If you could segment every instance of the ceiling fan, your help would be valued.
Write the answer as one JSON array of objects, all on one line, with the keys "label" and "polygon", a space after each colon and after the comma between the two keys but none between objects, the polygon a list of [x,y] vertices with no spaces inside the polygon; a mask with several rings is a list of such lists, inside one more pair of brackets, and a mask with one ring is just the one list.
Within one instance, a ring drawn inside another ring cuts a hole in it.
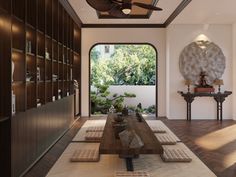
[{"label": "ceiling fan", "polygon": [[103,12],[108,12],[109,14],[109,15],[122,18],[124,17],[128,17],[129,13],[130,14],[132,7],[133,6],[137,6],[145,9],[157,11],[161,11],[162,9],[153,5],[149,4],[142,3],[138,2],[132,2],[132,0],[86,0],[89,5],[98,11]]}]

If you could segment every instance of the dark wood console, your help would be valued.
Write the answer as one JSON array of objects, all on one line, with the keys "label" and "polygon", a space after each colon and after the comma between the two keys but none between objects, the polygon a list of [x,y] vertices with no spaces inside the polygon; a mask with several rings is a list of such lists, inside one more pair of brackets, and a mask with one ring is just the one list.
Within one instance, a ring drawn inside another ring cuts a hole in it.
[{"label": "dark wood console", "polygon": [[223,116],[223,102],[226,100],[224,99],[233,93],[230,91],[221,92],[213,93],[196,93],[186,92],[178,91],[179,94],[183,97],[187,104],[187,120],[191,121],[191,104],[194,100],[195,97],[213,97],[217,104],[217,120],[221,120],[222,122]]}]

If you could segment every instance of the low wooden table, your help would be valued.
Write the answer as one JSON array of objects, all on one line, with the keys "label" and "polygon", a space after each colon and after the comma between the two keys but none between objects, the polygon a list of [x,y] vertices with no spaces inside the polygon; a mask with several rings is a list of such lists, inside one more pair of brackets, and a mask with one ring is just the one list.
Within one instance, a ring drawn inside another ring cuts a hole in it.
[{"label": "low wooden table", "polygon": [[128,171],[133,171],[133,166],[132,159],[136,157],[140,154],[161,154],[163,153],[163,149],[161,145],[148,125],[144,119],[140,123],[137,119],[135,115],[133,116],[126,116],[125,119],[128,123],[129,128],[133,129],[141,139],[143,141],[144,145],[142,148],[138,149],[132,149],[123,147],[121,143],[120,139],[116,139],[115,136],[114,130],[112,126],[113,119],[111,115],[108,115],[108,116],[104,130],[102,139],[101,141],[99,150],[100,154],[118,154],[126,159],[126,166]]}]

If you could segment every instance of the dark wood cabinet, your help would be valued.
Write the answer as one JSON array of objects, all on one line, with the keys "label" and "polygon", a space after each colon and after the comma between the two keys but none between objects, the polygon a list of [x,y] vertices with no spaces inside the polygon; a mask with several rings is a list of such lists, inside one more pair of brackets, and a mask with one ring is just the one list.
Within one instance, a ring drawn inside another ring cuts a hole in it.
[{"label": "dark wood cabinet", "polygon": [[[1,38],[0,47],[0,99],[0,143],[1,145],[0,158],[1,176],[11,176],[11,123],[10,119],[11,107],[11,91],[10,93],[11,87],[11,76],[9,72],[11,71],[11,32],[11,18],[8,14],[8,5],[9,5],[6,1],[2,0],[4,1],[0,1],[1,5],[0,6],[0,22],[1,20],[0,27],[0,40]],[[6,9],[1,9],[4,8]]]},{"label": "dark wood cabinet", "polygon": [[37,0],[26,0],[26,20],[27,24],[31,25],[32,27],[36,28],[37,20],[36,16],[37,12]]},{"label": "dark wood cabinet", "polygon": [[[22,111],[43,105],[49,102],[55,101],[62,98],[73,94],[73,79],[80,81],[80,72],[77,71],[73,72],[73,69],[80,70],[80,63],[78,61],[80,50],[80,28],[75,24],[70,16],[60,3],[56,0],[25,0],[20,3],[16,0],[12,0],[12,40],[12,60],[14,64],[14,70],[12,87],[13,93],[16,97],[16,114]],[[4,2],[1,6],[5,6]]]},{"label": "dark wood cabinet", "polygon": [[[0,166],[4,168],[0,175],[7,176],[19,176],[27,170],[47,149],[54,142],[68,129],[74,120],[74,97],[73,80],[77,80],[80,85],[80,54],[81,30],[72,17],[69,12],[59,0],[0,0],[0,36],[1,40],[0,49],[0,138],[1,145],[0,160]],[[12,115],[12,94],[15,95],[15,113]],[[10,72],[14,67],[14,73]]]}]

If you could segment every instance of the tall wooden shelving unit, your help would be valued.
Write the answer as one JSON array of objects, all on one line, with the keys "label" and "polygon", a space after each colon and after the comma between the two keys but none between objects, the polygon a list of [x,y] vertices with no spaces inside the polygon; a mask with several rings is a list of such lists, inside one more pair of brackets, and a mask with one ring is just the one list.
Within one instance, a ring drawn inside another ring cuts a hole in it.
[{"label": "tall wooden shelving unit", "polygon": [[[34,108],[42,107],[48,103],[55,102],[70,96],[74,95],[73,80],[77,80],[80,85],[80,54],[81,48],[80,44],[81,40],[81,30],[80,28],[58,0],[0,0],[0,38],[1,36],[0,53],[1,60],[0,69],[0,94],[1,98],[0,113],[0,132],[1,146],[3,139],[12,138],[9,129],[11,129],[11,119],[18,115]],[[12,92],[16,98],[16,113],[12,116]],[[11,67],[15,67],[13,77],[11,75]],[[9,159],[10,155],[6,153],[3,159]],[[0,165],[1,167],[9,163],[6,162]],[[6,143],[6,147],[11,145]],[[10,171],[6,167],[5,171]]]},{"label": "tall wooden shelving unit", "polygon": [[[14,63],[14,70],[12,86],[13,93],[16,95],[16,113],[24,111],[62,98],[73,94],[73,79],[80,80],[80,29],[57,0],[26,0],[24,1],[12,0],[12,60]],[[28,72],[32,78],[30,80],[26,78]],[[41,73],[38,79],[37,77],[37,72]],[[57,75],[57,79],[52,77]],[[30,51],[28,44],[30,43]]]}]

